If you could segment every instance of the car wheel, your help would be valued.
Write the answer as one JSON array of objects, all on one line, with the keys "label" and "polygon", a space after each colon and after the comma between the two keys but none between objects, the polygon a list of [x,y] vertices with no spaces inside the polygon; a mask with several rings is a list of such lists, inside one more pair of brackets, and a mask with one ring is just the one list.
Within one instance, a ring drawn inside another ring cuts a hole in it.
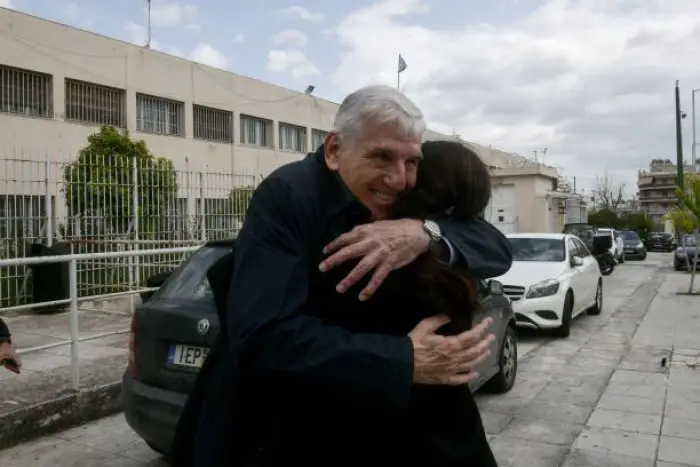
[{"label": "car wheel", "polygon": [[514,384],[516,379],[518,359],[516,332],[513,327],[507,326],[501,345],[499,357],[499,371],[495,376],[484,385],[484,389],[489,392],[504,394],[511,390]]},{"label": "car wheel", "polygon": [[625,254],[623,253],[620,257],[619,263],[621,264],[625,262]]},{"label": "car wheel", "polygon": [[681,271],[682,268],[681,267],[680,263],[674,262],[674,269],[677,271]]},{"label": "car wheel", "polygon": [[568,290],[565,300],[562,312],[562,322],[561,326],[555,329],[555,333],[556,337],[564,338],[569,337],[572,318],[573,308],[573,293]]},{"label": "car wheel", "polygon": [[645,261],[647,257],[647,255],[645,252],[642,257],[642,261]]},{"label": "car wheel", "polygon": [[598,315],[602,312],[603,302],[603,286],[602,279],[599,279],[596,291],[595,300],[595,304],[590,308],[586,311],[590,315]]}]

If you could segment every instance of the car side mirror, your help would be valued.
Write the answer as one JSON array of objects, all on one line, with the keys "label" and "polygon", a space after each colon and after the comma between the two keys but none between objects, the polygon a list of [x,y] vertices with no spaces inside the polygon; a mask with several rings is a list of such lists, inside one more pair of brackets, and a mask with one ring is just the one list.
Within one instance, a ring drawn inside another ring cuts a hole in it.
[{"label": "car side mirror", "polygon": [[583,260],[581,257],[577,256],[572,256],[570,262],[571,266],[573,267],[582,266],[583,264]]},{"label": "car side mirror", "polygon": [[502,295],[504,294],[503,285],[499,281],[495,280],[490,280],[488,283],[488,290],[490,295]]}]

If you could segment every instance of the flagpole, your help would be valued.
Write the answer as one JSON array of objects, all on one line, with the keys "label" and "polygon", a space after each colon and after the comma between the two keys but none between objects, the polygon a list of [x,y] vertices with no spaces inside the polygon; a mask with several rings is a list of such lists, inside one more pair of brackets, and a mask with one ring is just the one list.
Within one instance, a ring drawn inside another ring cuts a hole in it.
[{"label": "flagpole", "polygon": [[401,91],[400,90],[400,75],[401,71],[397,72],[397,90]]}]

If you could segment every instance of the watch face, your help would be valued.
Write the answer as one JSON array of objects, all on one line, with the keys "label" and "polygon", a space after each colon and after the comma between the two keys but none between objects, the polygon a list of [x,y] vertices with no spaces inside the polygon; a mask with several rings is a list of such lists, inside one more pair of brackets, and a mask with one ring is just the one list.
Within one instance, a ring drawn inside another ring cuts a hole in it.
[{"label": "watch face", "polygon": [[433,239],[434,240],[439,240],[441,236],[440,228],[439,227],[434,221],[426,220],[424,223],[424,227],[426,231]]}]

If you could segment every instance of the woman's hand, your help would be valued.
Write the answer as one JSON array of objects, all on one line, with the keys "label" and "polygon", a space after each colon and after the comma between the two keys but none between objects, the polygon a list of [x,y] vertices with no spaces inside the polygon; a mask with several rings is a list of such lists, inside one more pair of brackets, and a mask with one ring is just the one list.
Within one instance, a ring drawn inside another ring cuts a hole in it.
[{"label": "woman's hand", "polygon": [[5,342],[0,342],[0,364],[1,364],[11,371],[15,372],[19,372],[21,367],[21,363],[11,343]]},{"label": "woman's hand", "polygon": [[481,323],[470,330],[454,336],[442,336],[435,333],[451,320],[443,314],[423,319],[409,334],[414,348],[414,383],[421,384],[457,386],[467,384],[477,379],[479,375],[475,370],[490,354],[489,348],[496,338],[493,334],[486,333],[494,321],[490,318],[483,319]]},{"label": "woman's hand", "polygon": [[403,219],[401,220],[386,220],[358,226],[349,232],[342,235],[327,245],[324,249],[324,253],[330,255],[320,265],[321,271],[325,272],[351,259],[362,258],[352,271],[338,284],[337,291],[341,293],[346,291],[371,271],[375,270],[368,284],[360,294],[360,300],[366,300],[372,296],[390,273],[411,263],[421,254],[428,250],[430,238],[423,228],[421,221],[413,219]]}]

